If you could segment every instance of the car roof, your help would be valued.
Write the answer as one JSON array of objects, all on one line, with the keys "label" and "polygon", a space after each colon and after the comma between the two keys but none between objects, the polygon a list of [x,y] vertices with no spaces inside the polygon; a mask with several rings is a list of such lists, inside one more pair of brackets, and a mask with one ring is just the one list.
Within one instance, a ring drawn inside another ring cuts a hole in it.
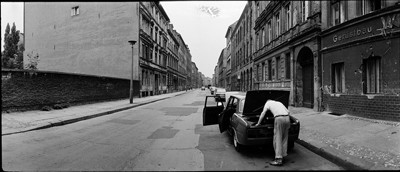
[{"label": "car roof", "polygon": [[227,91],[229,92],[225,92],[226,98],[229,98],[230,96],[235,97],[239,99],[244,99],[245,97],[246,92],[231,91]]},{"label": "car roof", "polygon": [[226,89],[224,88],[216,88],[217,92],[226,92]]}]

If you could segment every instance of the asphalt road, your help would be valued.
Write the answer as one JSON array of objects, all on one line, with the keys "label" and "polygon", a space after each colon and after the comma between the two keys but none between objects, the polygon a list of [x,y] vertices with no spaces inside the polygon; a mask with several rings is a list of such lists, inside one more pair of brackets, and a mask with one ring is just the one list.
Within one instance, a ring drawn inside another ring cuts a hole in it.
[{"label": "asphalt road", "polygon": [[226,133],[221,134],[217,125],[207,126],[202,126],[202,110],[205,97],[210,92],[197,90],[179,96],[113,114],[56,127],[12,135],[2,136],[2,169],[8,171],[135,171],[148,170],[152,171],[183,170],[209,171],[214,170],[341,170],[342,168],[315,154],[300,145],[296,144],[294,150],[289,153],[285,165],[281,167],[271,166],[267,163],[273,159],[274,153],[271,148],[263,147],[248,147],[242,152],[236,152],[233,146],[231,137]]}]

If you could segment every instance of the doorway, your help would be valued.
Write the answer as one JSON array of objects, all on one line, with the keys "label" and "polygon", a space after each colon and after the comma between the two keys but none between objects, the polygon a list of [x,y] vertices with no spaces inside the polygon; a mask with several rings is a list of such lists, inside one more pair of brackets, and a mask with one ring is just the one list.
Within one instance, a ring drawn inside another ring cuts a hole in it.
[{"label": "doorway", "polygon": [[314,73],[313,66],[314,68],[313,58],[313,54],[310,48],[306,47],[305,47],[300,50],[300,51],[298,55],[298,62],[300,66],[301,72],[297,73],[302,75],[298,78],[301,78],[301,87],[298,86],[302,92],[301,94],[302,98],[302,103],[301,103],[303,107],[313,108],[314,104]]}]

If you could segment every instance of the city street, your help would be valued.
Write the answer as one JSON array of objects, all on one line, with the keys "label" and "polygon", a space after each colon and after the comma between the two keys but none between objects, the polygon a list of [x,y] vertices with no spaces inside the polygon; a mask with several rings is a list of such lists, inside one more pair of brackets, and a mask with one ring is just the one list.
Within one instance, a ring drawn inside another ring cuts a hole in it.
[{"label": "city street", "polygon": [[272,148],[258,147],[245,148],[241,153],[235,151],[231,138],[226,132],[221,135],[217,125],[209,126],[202,126],[202,110],[205,96],[210,94],[209,90],[202,91],[198,89],[185,94],[116,113],[61,126],[11,135],[2,136],[2,168],[7,171],[86,171],[97,171],[104,170],[108,171],[173,170],[199,170],[203,171],[222,170],[341,170],[342,168],[297,144],[289,154],[283,167],[277,167],[269,165],[274,156],[274,152]]}]

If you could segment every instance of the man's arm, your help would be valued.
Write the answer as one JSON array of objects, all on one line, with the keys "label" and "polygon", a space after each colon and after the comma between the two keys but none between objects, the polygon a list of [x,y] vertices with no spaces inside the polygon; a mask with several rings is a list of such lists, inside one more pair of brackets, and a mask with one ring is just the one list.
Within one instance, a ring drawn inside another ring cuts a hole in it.
[{"label": "man's arm", "polygon": [[268,109],[267,104],[265,104],[262,112],[256,125],[254,126],[256,126],[260,125]]}]

